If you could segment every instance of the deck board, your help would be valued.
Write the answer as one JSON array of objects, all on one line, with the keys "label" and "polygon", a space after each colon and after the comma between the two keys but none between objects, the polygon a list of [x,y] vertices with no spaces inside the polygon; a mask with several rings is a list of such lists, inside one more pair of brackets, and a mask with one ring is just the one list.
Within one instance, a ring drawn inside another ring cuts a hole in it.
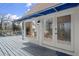
[{"label": "deck board", "polygon": [[0,47],[0,56],[4,56],[4,53]]},{"label": "deck board", "polygon": [[31,54],[21,49],[22,48],[25,46],[21,43],[23,43],[21,39],[20,40],[17,36],[15,37],[6,37],[2,38],[4,37],[0,38],[0,56],[27,56],[31,55]]},{"label": "deck board", "polygon": [[[15,56],[15,54],[12,52],[11,48],[7,44],[5,44],[5,42],[3,42],[3,40],[0,40],[1,41],[1,45],[3,47],[2,50],[4,50],[3,52],[5,53],[5,56]],[[4,49],[5,49],[5,50]]]},{"label": "deck board", "polygon": [[18,49],[9,42],[6,43],[9,45],[12,49],[13,47],[13,50],[17,53],[18,53],[19,56],[24,56],[24,54]]},{"label": "deck board", "polygon": [[11,52],[9,47],[5,46],[7,45],[3,43],[5,42],[2,42],[2,40],[0,40],[1,46],[5,56],[15,55],[11,53],[13,52]]}]

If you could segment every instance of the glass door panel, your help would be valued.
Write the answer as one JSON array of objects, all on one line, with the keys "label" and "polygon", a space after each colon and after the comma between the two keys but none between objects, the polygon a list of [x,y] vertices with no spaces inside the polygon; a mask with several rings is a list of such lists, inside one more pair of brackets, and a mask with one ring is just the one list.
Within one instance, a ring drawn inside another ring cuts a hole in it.
[{"label": "glass door panel", "polygon": [[32,38],[36,38],[36,25],[34,21],[32,22],[26,22],[26,36]]},{"label": "glass door panel", "polygon": [[53,37],[52,30],[53,28],[52,27],[53,21],[48,19],[49,20],[45,20],[44,25],[44,41],[48,43],[52,42],[52,35]]},{"label": "glass door panel", "polygon": [[67,42],[71,42],[71,16],[69,15],[65,15],[67,16],[62,16],[57,18],[57,40]]},{"label": "glass door panel", "polygon": [[56,34],[57,38],[57,47],[71,51],[73,51],[73,43],[72,45],[73,41],[71,38],[72,34],[71,36],[71,27],[72,29],[71,22],[71,15],[64,15],[66,16],[61,16],[57,17],[57,36]]}]

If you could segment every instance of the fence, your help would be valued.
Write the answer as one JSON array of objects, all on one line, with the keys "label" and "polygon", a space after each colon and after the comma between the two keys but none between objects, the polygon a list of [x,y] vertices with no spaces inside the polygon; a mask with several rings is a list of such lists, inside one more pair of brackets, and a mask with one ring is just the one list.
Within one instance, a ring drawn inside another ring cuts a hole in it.
[{"label": "fence", "polygon": [[21,35],[21,31],[17,31],[9,30],[0,30],[0,36],[12,36],[17,35]]}]

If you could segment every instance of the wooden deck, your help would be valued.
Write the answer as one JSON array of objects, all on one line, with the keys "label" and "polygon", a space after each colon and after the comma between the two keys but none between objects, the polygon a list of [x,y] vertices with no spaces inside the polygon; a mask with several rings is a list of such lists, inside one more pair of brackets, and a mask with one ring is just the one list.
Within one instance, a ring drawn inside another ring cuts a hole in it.
[{"label": "wooden deck", "polygon": [[26,40],[29,38],[27,38],[24,40],[22,40],[22,36],[10,36],[6,37],[0,37],[0,56],[68,56],[70,55],[66,54],[53,50],[40,46],[32,43],[30,43]]},{"label": "wooden deck", "polygon": [[21,49],[22,48],[25,46],[21,43],[26,42],[22,40],[21,37],[22,36],[10,36],[12,37],[8,36],[10,37],[0,37],[0,56],[27,56],[32,55],[27,52]]}]

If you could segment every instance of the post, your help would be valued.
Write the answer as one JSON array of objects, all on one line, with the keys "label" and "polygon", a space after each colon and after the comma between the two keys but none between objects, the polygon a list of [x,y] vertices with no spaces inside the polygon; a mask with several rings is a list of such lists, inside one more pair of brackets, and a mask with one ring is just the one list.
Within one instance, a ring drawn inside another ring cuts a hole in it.
[{"label": "post", "polygon": [[22,40],[24,40],[24,35],[25,37],[24,32],[24,20],[22,23]]}]

